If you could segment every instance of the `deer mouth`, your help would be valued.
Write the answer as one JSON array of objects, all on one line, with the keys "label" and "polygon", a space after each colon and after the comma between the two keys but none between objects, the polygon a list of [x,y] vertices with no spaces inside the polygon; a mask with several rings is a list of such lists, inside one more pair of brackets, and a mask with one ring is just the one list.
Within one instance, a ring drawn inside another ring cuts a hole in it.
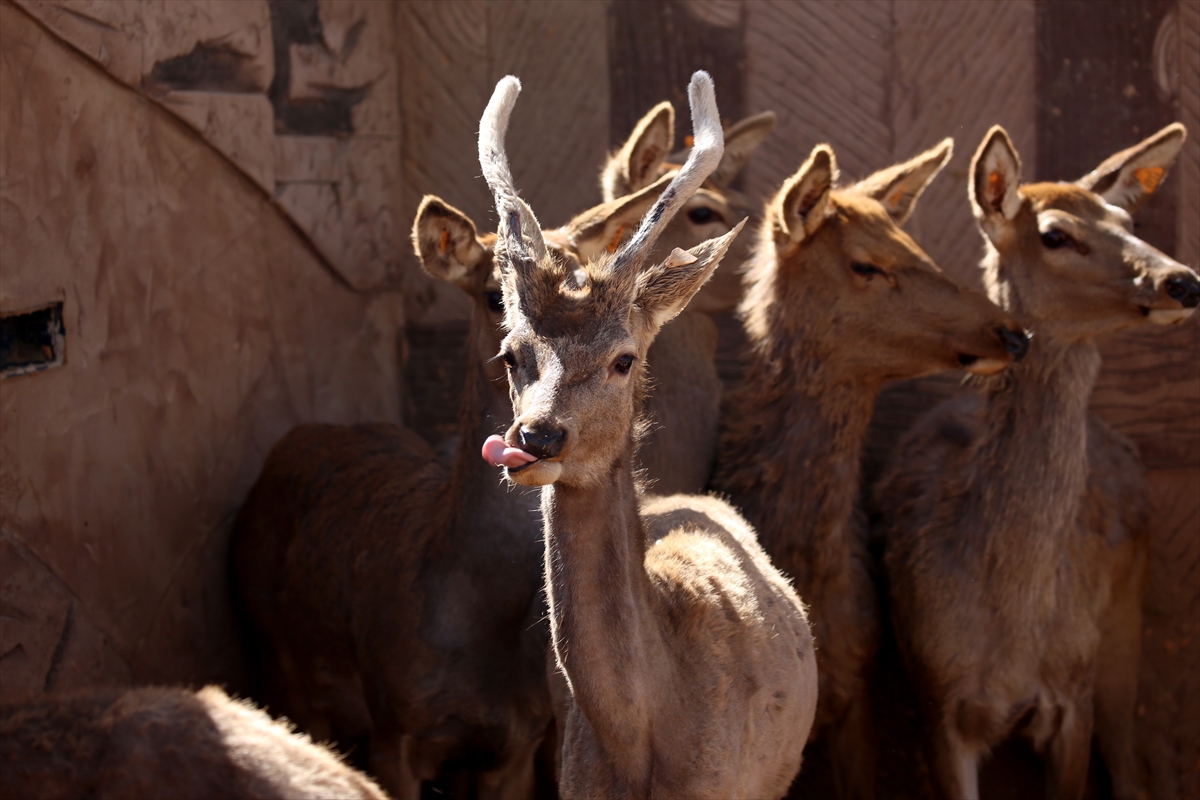
[{"label": "deer mouth", "polygon": [[522,471],[540,459],[520,448],[510,447],[502,436],[492,434],[485,442],[482,449],[482,458],[493,466],[508,468],[510,474]]},{"label": "deer mouth", "polygon": [[1141,308],[1143,314],[1150,323],[1165,326],[1180,324],[1186,320],[1195,312],[1196,308],[1173,308],[1169,309],[1145,307]]},{"label": "deer mouth", "polygon": [[964,353],[958,355],[958,363],[968,372],[976,375],[985,376],[994,375],[1004,370],[1012,363],[1012,359],[1001,359],[980,357]]}]

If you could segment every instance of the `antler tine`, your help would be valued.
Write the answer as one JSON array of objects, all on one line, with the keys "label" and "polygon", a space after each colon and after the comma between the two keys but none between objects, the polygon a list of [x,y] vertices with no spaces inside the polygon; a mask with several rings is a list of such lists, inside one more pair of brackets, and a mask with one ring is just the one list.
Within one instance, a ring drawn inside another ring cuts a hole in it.
[{"label": "antler tine", "polygon": [[711,77],[705,71],[695,71],[689,84],[689,96],[693,125],[693,147],[684,165],[642,221],[637,231],[617,255],[614,268],[621,271],[628,269],[634,272],[654,246],[660,234],[683,205],[718,166],[724,151],[724,138]]},{"label": "antler tine", "polygon": [[[510,74],[499,81],[481,119],[478,144],[480,164],[486,181],[493,194],[499,218],[499,237],[502,248],[519,261],[532,262],[541,260],[546,254],[545,244],[540,227],[529,208],[520,198],[514,185],[505,150],[504,142],[513,107],[521,90],[520,80]],[[532,256],[527,250],[526,240],[533,248]]]}]

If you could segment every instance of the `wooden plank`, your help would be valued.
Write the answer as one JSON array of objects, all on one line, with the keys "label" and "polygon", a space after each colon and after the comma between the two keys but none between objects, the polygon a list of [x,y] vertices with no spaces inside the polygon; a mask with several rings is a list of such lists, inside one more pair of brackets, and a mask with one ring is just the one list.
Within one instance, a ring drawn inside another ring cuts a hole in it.
[{"label": "wooden plank", "polygon": [[1179,175],[1179,198],[1176,258],[1195,269],[1200,267],[1200,3],[1195,0],[1179,0],[1177,21],[1177,40],[1179,70],[1178,89],[1179,118],[1187,127],[1189,136],[1180,155],[1177,171]]},{"label": "wooden plank", "polygon": [[906,228],[944,270],[965,284],[983,288],[978,266],[984,247],[966,198],[967,175],[972,154],[991,125],[1003,124],[1029,169],[1037,163],[1035,15],[1034,0],[1007,0],[985,3],[931,3],[920,0],[899,0],[894,4],[895,36],[894,108],[895,160],[908,158],[949,136],[955,137],[955,153],[950,163],[923,195]]},{"label": "wooden plank", "polygon": [[684,138],[690,133],[686,89],[692,71],[703,68],[713,77],[718,105],[723,119],[727,124],[746,116],[745,85],[747,58],[743,4],[737,0],[708,0],[702,3],[689,3],[668,0],[654,3],[611,3],[608,21],[609,61],[612,99],[609,144],[615,148],[626,140],[635,124],[651,107],[665,99],[672,102],[676,110],[677,146],[682,147]]},{"label": "wooden plank", "polygon": [[890,0],[866,0],[862,2],[754,2],[746,5],[747,110],[775,110],[780,122],[747,167],[745,190],[753,197],[768,197],[799,167],[814,145],[825,141],[833,145],[845,179],[859,178],[890,164],[893,156],[889,83],[893,68],[891,4]]},{"label": "wooden plank", "polygon": [[569,221],[575,214],[601,201],[597,175],[608,148],[609,97],[607,45],[603,34],[608,13],[608,3],[563,3],[556,0],[510,0],[489,9],[490,80],[492,84],[507,74],[517,75],[524,86],[512,119],[506,144],[517,187],[545,227],[556,227]]}]

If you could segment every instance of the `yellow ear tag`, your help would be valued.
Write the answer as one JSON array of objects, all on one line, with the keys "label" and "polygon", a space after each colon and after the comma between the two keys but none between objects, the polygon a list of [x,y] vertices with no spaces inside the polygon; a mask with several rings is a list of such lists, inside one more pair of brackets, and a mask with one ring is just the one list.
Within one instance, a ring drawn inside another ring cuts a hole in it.
[{"label": "yellow ear tag", "polygon": [[1003,178],[999,172],[992,172],[988,178],[988,184],[989,194],[996,195],[1003,191]]},{"label": "yellow ear tag", "polygon": [[1161,181],[1165,171],[1162,167],[1135,168],[1134,175],[1144,190],[1148,193],[1153,193]]},{"label": "yellow ear tag", "polygon": [[685,147],[689,148],[694,146],[694,135],[689,135],[685,137]]},{"label": "yellow ear tag", "polygon": [[448,248],[450,235],[448,229],[443,229],[440,236],[439,245],[440,254],[444,256],[447,252]]},{"label": "yellow ear tag", "polygon": [[612,239],[608,244],[606,248],[608,253],[613,253],[618,249],[624,229],[624,225],[619,225]]}]

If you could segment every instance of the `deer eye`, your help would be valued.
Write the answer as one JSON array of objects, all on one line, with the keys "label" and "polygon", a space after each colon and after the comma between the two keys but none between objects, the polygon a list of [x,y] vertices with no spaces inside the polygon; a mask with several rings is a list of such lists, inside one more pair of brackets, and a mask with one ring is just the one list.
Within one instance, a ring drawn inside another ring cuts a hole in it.
[{"label": "deer eye", "polygon": [[511,350],[504,352],[502,357],[509,370],[512,370],[516,368],[517,362],[515,355]]},{"label": "deer eye", "polygon": [[1044,246],[1048,249],[1058,249],[1074,243],[1072,238],[1068,235],[1061,231],[1056,229],[1051,229],[1041,233],[1041,240]]},{"label": "deer eye", "polygon": [[851,269],[857,274],[865,277],[869,280],[874,275],[886,276],[885,270],[870,264],[859,262],[852,262]]},{"label": "deer eye", "polygon": [[699,206],[688,211],[687,216],[690,221],[695,224],[700,225],[716,222],[724,222],[723,218],[719,213],[708,207],[704,206]]},{"label": "deer eye", "polygon": [[634,357],[631,355],[622,355],[615,360],[613,367],[619,374],[628,374],[634,362]]},{"label": "deer eye", "polygon": [[502,293],[498,291],[487,291],[484,296],[488,309],[498,313],[503,311],[504,307]]}]

